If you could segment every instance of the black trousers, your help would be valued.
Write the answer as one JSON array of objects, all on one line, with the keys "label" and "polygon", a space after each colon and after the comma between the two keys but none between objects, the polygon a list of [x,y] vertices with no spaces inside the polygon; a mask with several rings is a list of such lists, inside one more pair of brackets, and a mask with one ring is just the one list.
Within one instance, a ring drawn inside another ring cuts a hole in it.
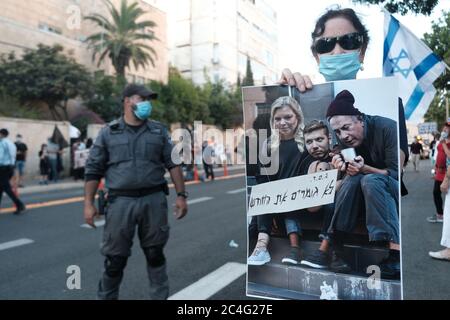
[{"label": "black trousers", "polygon": [[2,197],[4,192],[9,196],[12,201],[13,201],[17,208],[19,208],[23,206],[23,204],[17,197],[12,190],[11,186],[9,182],[13,174],[14,170],[12,167],[6,166],[0,166],[0,207],[1,205]]},{"label": "black trousers", "polygon": [[212,164],[208,164],[205,162],[203,162],[204,170],[205,170],[206,178],[209,178],[211,175],[211,179],[214,180],[214,175],[213,166]]},{"label": "black trousers", "polygon": [[440,186],[442,182],[440,181],[435,180],[434,183],[433,196],[437,214],[442,215],[443,213],[443,203],[442,194],[440,188]]}]

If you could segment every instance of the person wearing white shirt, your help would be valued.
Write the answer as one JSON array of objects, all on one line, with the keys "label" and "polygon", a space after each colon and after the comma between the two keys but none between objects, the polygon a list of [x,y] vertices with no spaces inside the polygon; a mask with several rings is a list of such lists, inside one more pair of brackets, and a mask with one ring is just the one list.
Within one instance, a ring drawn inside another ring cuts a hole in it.
[{"label": "person wearing white shirt", "polygon": [[16,147],[14,143],[7,138],[9,134],[8,130],[3,128],[4,129],[0,129],[0,207],[3,193],[4,192],[9,196],[14,203],[17,209],[14,213],[17,214],[25,210],[25,206],[21,200],[16,196],[12,190],[10,183],[10,180],[14,173],[14,168],[16,156]]}]

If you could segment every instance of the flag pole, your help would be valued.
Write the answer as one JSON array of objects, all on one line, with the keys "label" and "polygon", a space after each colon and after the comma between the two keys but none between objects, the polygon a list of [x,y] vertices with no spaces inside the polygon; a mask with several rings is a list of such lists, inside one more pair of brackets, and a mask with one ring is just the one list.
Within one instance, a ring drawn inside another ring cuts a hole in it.
[{"label": "flag pole", "polygon": [[444,64],[447,70],[450,71],[450,67],[443,61],[442,61]]},{"label": "flag pole", "polygon": [[446,123],[449,122],[449,107],[448,98],[446,95],[446,119],[445,121]]}]

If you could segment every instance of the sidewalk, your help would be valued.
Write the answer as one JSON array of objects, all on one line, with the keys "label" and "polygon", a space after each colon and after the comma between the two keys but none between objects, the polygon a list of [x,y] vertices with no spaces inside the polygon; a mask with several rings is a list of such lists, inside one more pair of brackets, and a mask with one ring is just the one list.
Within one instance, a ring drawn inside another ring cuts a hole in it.
[{"label": "sidewalk", "polygon": [[[83,180],[74,181],[73,178],[64,178],[55,183],[50,183],[47,185],[39,185],[39,179],[25,180],[25,188],[19,188],[19,195],[23,195],[35,193],[45,193],[51,191],[72,189],[83,188],[84,184]],[[229,173],[239,170],[242,170],[246,167],[243,165],[236,165],[232,166],[228,166],[227,169]],[[214,174],[223,174],[225,168],[214,167]],[[165,178],[170,180],[170,174],[166,172]],[[199,170],[199,176],[205,172],[203,170]]]},{"label": "sidewalk", "polygon": [[402,243],[403,294],[405,299],[450,299],[450,262],[435,260],[428,256],[428,252],[441,250],[440,242],[442,229],[442,223],[430,223],[426,221],[427,217],[433,215],[436,211],[433,200],[433,189],[434,181],[431,174],[431,166],[430,160],[420,160],[420,172],[414,172],[412,164],[408,164],[404,177],[405,184],[409,192],[407,196],[402,197],[401,227]]}]

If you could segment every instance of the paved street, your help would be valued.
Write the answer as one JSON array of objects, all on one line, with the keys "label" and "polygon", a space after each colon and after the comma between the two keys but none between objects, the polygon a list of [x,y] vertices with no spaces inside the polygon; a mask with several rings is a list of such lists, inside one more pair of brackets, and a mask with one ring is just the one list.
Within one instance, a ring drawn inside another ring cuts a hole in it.
[{"label": "paved street", "polygon": [[[83,194],[81,183],[65,183],[48,187],[49,192],[39,192],[39,187],[28,187],[21,190],[22,199],[32,208],[17,217],[7,211],[11,204],[4,196],[0,218],[0,299],[94,299],[97,282],[102,270],[103,259],[99,252],[102,230],[101,226],[96,230],[83,227],[81,198]],[[245,299],[245,278],[246,244],[243,170],[229,172],[231,179],[188,185],[191,201],[189,215],[183,220],[176,222],[170,214],[171,236],[166,251],[171,288],[170,295],[176,298],[195,297],[201,299]],[[450,299],[450,279],[448,275],[450,263],[433,260],[427,255],[429,250],[439,250],[442,224],[429,224],[425,218],[435,212],[432,196],[433,183],[429,160],[421,160],[421,172],[413,172],[409,165],[404,176],[410,194],[402,199],[403,290],[405,299]],[[148,287],[145,269],[145,259],[139,248],[139,244],[136,240],[132,256],[129,260],[121,290],[121,299],[148,299]],[[81,290],[69,290],[65,284],[69,275],[65,272],[70,264],[81,267]],[[202,280],[214,283],[202,297],[200,288],[204,288]],[[173,190],[168,201],[173,204],[174,196]],[[237,248],[229,245],[231,240],[238,244]]]},{"label": "paved street", "polygon": [[[83,227],[82,203],[79,199],[83,192],[79,186],[65,190],[54,190],[48,193],[24,192],[21,197],[32,208],[18,216],[3,212],[0,216],[0,299],[94,299],[98,280],[102,270],[103,259],[99,252],[102,230],[102,226],[96,230]],[[246,224],[244,198],[244,178],[242,170],[230,172],[229,179],[190,185],[186,188],[190,194],[189,215],[184,219],[176,222],[170,213],[171,236],[165,251],[168,262],[168,272],[171,283],[170,295],[184,300],[187,296],[203,299],[245,299]],[[141,251],[136,237],[132,257],[129,259],[121,289],[121,299],[148,299],[148,285],[145,267],[145,258]],[[81,269],[81,290],[69,290],[65,284],[69,275],[66,271],[69,265],[78,265]],[[212,280],[206,294],[201,295],[202,279]],[[12,207],[9,201],[4,198],[3,208]],[[174,200],[173,188],[169,197],[170,207]],[[232,239],[239,247],[230,246]],[[54,201],[64,199],[67,203]]]},{"label": "paved street", "polygon": [[434,181],[431,175],[431,164],[429,160],[420,160],[420,172],[414,172],[411,164],[407,165],[405,176],[405,182],[410,194],[402,198],[402,207],[401,224],[403,255],[402,253],[403,271],[403,287],[405,299],[450,299],[450,263],[445,261],[439,261],[431,259],[428,255],[428,251],[437,251],[442,249],[440,243],[442,227],[441,223],[432,224],[426,221],[427,217],[435,214],[435,208],[432,194]]}]

